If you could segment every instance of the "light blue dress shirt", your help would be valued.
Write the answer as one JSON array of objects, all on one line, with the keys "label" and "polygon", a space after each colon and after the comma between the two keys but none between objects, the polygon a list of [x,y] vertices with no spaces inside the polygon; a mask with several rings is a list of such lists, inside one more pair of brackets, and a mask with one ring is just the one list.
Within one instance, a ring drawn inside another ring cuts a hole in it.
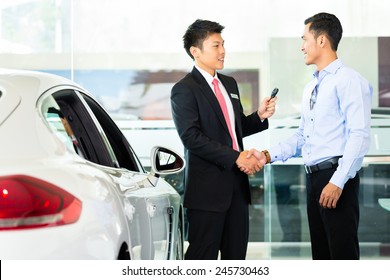
[{"label": "light blue dress shirt", "polygon": [[[314,79],[305,86],[303,94],[300,125],[294,135],[268,150],[271,156],[271,162],[279,160],[285,161],[290,158],[302,156],[305,165],[314,165],[335,156],[342,156],[337,169],[330,181],[342,189],[347,181],[355,176],[357,172],[361,167],[364,157],[369,150],[370,138],[371,105],[373,90],[369,82],[357,72],[350,68],[345,66],[340,59],[336,59],[320,72],[316,71],[313,75]],[[311,92],[317,87],[317,97],[313,109],[310,109]]]}]

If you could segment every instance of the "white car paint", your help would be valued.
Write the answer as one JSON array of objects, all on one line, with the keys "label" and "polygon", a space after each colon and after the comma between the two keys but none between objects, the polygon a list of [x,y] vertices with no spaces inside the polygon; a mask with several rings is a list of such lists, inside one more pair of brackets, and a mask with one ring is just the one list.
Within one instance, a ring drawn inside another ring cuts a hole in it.
[{"label": "white car paint", "polygon": [[[107,134],[108,130],[104,130],[93,112],[99,112],[105,120],[109,118],[91,94],[76,84],[62,77],[31,71],[22,71],[2,69],[0,73],[0,246],[0,259],[141,259],[182,259],[182,209],[180,196],[175,189],[158,175],[180,172],[184,167],[186,162],[176,153],[172,152],[181,164],[179,168],[146,172],[128,144],[117,130],[113,129],[111,139]],[[20,175],[27,176],[48,182],[67,192],[79,200],[81,205],[81,213],[76,221],[63,225],[40,226],[32,228],[19,227],[23,223],[29,223],[35,219],[10,219],[8,215],[11,194],[7,192],[6,178]],[[95,157],[84,158],[75,152],[69,142],[49,120],[46,104],[56,105],[53,96],[59,92],[65,93],[56,99],[62,99],[70,109],[72,99],[63,98],[68,95],[77,100],[77,106],[81,106],[79,122],[86,122],[83,133],[91,133],[89,149],[89,154],[95,152]],[[134,171],[126,169],[128,160],[126,156],[133,157]],[[156,161],[157,148],[151,155],[151,162]],[[107,122],[106,127],[111,130],[113,122]],[[95,104],[95,110],[88,107],[90,103]],[[76,98],[89,98],[87,102]],[[116,151],[114,143],[121,149]]]}]

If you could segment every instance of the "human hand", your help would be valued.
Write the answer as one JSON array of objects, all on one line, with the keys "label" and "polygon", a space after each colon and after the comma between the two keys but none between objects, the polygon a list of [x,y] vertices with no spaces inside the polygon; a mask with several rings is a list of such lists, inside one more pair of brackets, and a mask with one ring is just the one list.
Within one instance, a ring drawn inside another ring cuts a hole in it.
[{"label": "human hand", "polygon": [[320,198],[319,202],[321,207],[330,209],[332,208],[336,208],[336,205],[341,195],[342,191],[339,187],[329,182],[323,189]]},{"label": "human hand", "polygon": [[267,159],[265,154],[263,153],[265,152],[261,152],[255,149],[250,149],[252,150],[249,150],[247,154],[247,158],[250,158],[252,156],[256,157],[257,159],[263,167],[267,162]]},{"label": "human hand", "polygon": [[245,173],[249,175],[252,175],[261,170],[264,164],[255,157],[257,156],[248,156],[248,151],[242,151],[236,161],[236,163],[240,170]]},{"label": "human hand", "polygon": [[271,98],[272,97],[267,97],[265,98],[264,98],[257,112],[261,120],[262,120],[266,119],[270,117],[275,113],[275,109],[276,105],[277,97]]},{"label": "human hand", "polygon": [[[268,163],[267,158],[264,152],[261,152],[255,149],[250,149],[252,150],[249,150],[246,156],[248,159],[252,157],[254,157],[257,159],[259,167],[260,165],[262,170],[263,166]],[[241,167],[240,170],[248,174],[249,170],[244,167]]]}]

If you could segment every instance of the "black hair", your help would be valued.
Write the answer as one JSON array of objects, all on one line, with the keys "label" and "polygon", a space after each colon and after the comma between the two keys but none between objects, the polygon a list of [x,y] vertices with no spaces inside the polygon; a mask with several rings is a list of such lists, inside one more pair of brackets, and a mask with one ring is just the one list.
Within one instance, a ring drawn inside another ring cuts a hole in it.
[{"label": "black hair", "polygon": [[60,118],[64,118],[64,114],[59,110],[54,107],[49,107],[48,109],[48,113],[57,114]]},{"label": "black hair", "polygon": [[309,31],[313,32],[315,38],[321,35],[325,35],[328,39],[330,41],[332,50],[337,51],[338,45],[342,37],[343,30],[341,24],[339,20],[335,15],[323,12],[315,15],[306,19],[303,23],[306,25],[310,23]]},{"label": "black hair", "polygon": [[203,43],[206,38],[210,35],[216,33],[222,33],[224,26],[220,25],[219,23],[206,20],[198,19],[188,27],[183,37],[184,48],[189,56],[194,59],[189,49],[193,46],[202,49]]}]

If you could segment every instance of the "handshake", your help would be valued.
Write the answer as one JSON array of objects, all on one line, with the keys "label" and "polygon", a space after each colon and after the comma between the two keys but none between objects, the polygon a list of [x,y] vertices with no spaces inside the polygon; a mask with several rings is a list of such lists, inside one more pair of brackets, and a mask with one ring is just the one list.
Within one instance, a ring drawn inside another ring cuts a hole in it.
[{"label": "handshake", "polygon": [[239,169],[243,172],[249,175],[253,175],[254,174],[262,169],[264,165],[270,162],[269,154],[266,150],[261,152],[255,149],[251,149],[250,151],[246,150],[241,152],[237,160],[236,159],[236,163]]}]

